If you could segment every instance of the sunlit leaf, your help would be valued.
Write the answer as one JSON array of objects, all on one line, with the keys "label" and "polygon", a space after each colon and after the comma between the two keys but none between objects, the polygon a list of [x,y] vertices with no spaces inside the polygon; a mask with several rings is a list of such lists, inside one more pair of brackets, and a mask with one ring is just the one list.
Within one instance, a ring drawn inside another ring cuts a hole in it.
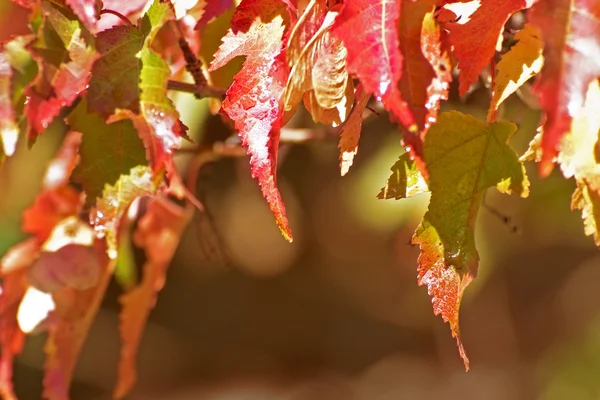
[{"label": "sunlit leaf", "polygon": [[278,0],[244,0],[238,7],[231,21],[232,28],[225,37],[211,64],[210,70],[218,69],[237,56],[246,56],[243,68],[235,77],[223,103],[223,111],[235,122],[235,126],[251,158],[252,176],[258,179],[263,194],[276,218],[277,223],[286,240],[292,241],[292,237],[281,196],[276,184],[276,171],[280,124],[282,115],[281,102],[289,72],[282,56],[282,37],[287,16],[287,6]]},{"label": "sunlit leaf", "polygon": [[388,179],[385,186],[381,190],[377,197],[380,199],[396,199],[409,198],[428,191],[427,183],[421,174],[408,153],[404,153],[399,159],[391,168],[392,173]]},{"label": "sunlit leaf", "polygon": [[514,38],[517,42],[507,53],[503,55],[496,67],[497,71],[494,90],[488,114],[488,121],[491,121],[492,117],[500,104],[532,77],[537,74],[541,70],[544,60],[542,55],[543,43],[536,27],[530,24],[526,24],[523,29],[516,34]]},{"label": "sunlit leaf", "polygon": [[340,139],[339,143],[340,153],[340,167],[342,176],[346,175],[346,174],[353,163],[354,157],[358,151],[358,145],[362,128],[363,113],[368,103],[370,97],[370,93],[364,91],[362,85],[357,87],[355,96],[356,98],[356,102],[346,122],[340,132]]},{"label": "sunlit leaf", "polygon": [[12,75],[12,69],[10,64],[4,53],[0,52],[0,138],[2,141],[3,153],[10,156],[14,153],[19,132],[16,120],[12,99],[11,83]]},{"label": "sunlit leaf", "polygon": [[400,39],[400,48],[404,57],[403,70],[399,85],[402,94],[408,104],[423,137],[430,125],[436,121],[441,101],[448,98],[449,84],[452,80],[451,73],[452,68],[447,47],[442,39],[443,31],[433,17],[434,7],[438,2],[437,0],[426,0],[422,1],[402,0],[402,10],[399,29]]},{"label": "sunlit leaf", "polygon": [[122,175],[114,185],[106,185],[100,199],[98,199],[95,210],[92,214],[92,221],[96,231],[100,237],[106,236],[108,252],[111,258],[115,258],[117,254],[117,233],[120,220],[131,204],[136,198],[156,193],[158,186],[149,167],[139,166],[132,169],[128,175]]},{"label": "sunlit leaf", "polygon": [[449,323],[467,370],[469,363],[460,337],[459,322],[460,302],[465,288],[476,276],[479,257],[475,245],[474,229],[478,212],[486,189],[495,186],[503,193],[514,193],[524,197],[528,195],[529,185],[524,168],[507,142],[511,134],[515,132],[516,126],[511,123],[495,123],[487,125],[472,117],[454,111],[440,114],[438,122],[431,127],[426,137],[423,157],[429,169],[429,189],[431,193],[429,208],[413,237],[413,242],[421,247],[418,262],[418,284],[428,286],[428,292],[432,298],[434,313]]},{"label": "sunlit leaf", "polygon": [[542,108],[546,115],[543,125],[542,148],[543,153],[539,172],[546,177],[551,171],[561,138],[570,129],[571,119],[579,115],[585,100],[585,94],[591,81],[600,77],[600,60],[598,56],[600,49],[600,3],[593,0],[545,0],[537,3],[530,12],[530,22],[539,29],[545,45],[543,54],[545,60],[538,83],[535,88]]}]

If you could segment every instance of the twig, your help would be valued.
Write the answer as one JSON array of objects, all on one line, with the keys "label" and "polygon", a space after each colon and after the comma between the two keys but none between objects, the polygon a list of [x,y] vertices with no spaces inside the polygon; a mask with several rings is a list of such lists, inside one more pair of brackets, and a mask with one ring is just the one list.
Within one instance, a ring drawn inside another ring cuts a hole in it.
[{"label": "twig", "polygon": [[117,17],[127,25],[131,27],[134,27],[134,25],[127,17],[120,13],[116,11],[109,9],[101,9],[99,15],[105,14],[109,14],[113,15]]},{"label": "twig", "polygon": [[201,86],[194,84],[179,81],[169,80],[167,86],[168,90],[172,90],[194,94],[195,97],[199,99],[210,97],[215,98],[222,98],[225,96],[226,90],[221,88],[217,88],[212,86]]}]

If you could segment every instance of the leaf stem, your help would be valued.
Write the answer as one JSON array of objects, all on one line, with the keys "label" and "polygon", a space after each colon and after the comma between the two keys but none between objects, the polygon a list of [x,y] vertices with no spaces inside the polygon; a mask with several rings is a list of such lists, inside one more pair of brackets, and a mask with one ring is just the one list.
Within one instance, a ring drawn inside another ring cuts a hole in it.
[{"label": "leaf stem", "polygon": [[117,17],[127,25],[133,27],[134,27],[134,25],[127,17],[120,13],[114,10],[108,9],[101,9],[99,15],[105,14],[109,14],[113,15]]},{"label": "leaf stem", "polygon": [[206,85],[198,85],[179,81],[169,80],[167,87],[169,90],[173,90],[177,91],[190,93],[194,94],[196,98],[200,99],[208,97],[217,98],[223,98],[227,90]]}]

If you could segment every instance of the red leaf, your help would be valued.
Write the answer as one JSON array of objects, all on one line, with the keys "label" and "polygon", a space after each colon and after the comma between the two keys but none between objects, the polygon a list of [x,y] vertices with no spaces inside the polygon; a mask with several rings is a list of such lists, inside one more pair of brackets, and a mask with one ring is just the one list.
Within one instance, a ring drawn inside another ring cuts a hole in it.
[{"label": "red leaf", "polygon": [[600,75],[600,61],[598,57],[600,50],[600,2],[593,0],[546,0],[538,3],[531,11],[530,22],[539,28],[545,43],[544,54],[545,62],[536,88],[542,109],[546,112],[546,119],[543,126],[542,147],[543,151],[540,169],[541,176],[547,176],[552,171],[554,159],[557,154],[557,147],[564,134],[570,129],[572,118],[578,115],[584,104],[585,97],[589,84]]},{"label": "red leaf", "polygon": [[69,399],[68,393],[69,387],[76,363],[85,339],[96,315],[111,277],[112,267],[106,255],[106,250],[102,241],[96,241],[95,246],[89,248],[91,252],[87,254],[93,257],[97,265],[97,281],[93,286],[85,290],[77,290],[71,287],[65,287],[53,294],[53,299],[56,307],[54,311],[57,321],[50,327],[48,337],[44,349],[46,356],[44,367],[44,398],[53,399]]},{"label": "red leaf", "polygon": [[[497,42],[504,26],[511,15],[520,10],[531,7],[536,0],[481,0],[481,5],[471,14],[472,9],[465,11],[464,15],[458,15],[450,21],[445,21],[444,27],[449,31],[449,40],[454,49],[454,55],[458,62],[458,67],[460,71],[459,82],[459,92],[461,96],[465,94],[471,85],[475,83],[484,67],[489,64],[494,55]],[[466,3],[466,0],[445,0],[445,4],[455,4]]]},{"label": "red leaf", "polygon": [[403,57],[399,50],[398,31],[398,21],[400,13],[400,0],[348,0],[342,9],[331,31],[333,36],[342,40],[348,49],[347,66],[349,72],[357,75],[367,92],[375,94],[383,103],[387,110],[391,111],[411,131],[415,130],[413,117],[411,112],[398,89],[398,83],[402,74]]},{"label": "red leaf", "polygon": [[233,0],[208,0],[204,8],[204,12],[194,28],[196,30],[202,29],[206,25],[212,20],[231,8],[234,4]]},{"label": "red leaf", "polygon": [[441,101],[448,98],[449,83],[452,79],[451,73],[452,69],[447,50],[443,44],[442,39],[443,32],[433,17],[434,8],[438,0],[428,0],[417,2],[410,0],[402,0],[402,12],[400,20],[400,48],[405,58],[400,86],[403,96],[407,99],[416,122],[423,137],[430,125],[437,120],[437,115]]},{"label": "red leaf", "polygon": [[150,311],[154,306],[157,294],[164,285],[166,277],[166,270],[177,247],[181,234],[193,216],[192,209],[184,209],[163,198],[153,198],[148,205],[147,212],[140,220],[136,231],[133,237],[134,243],[145,251],[147,260],[143,267],[143,278],[140,284],[122,296],[120,300],[122,307],[120,318],[120,331],[122,342],[121,354],[118,372],[118,381],[113,395],[117,398],[123,398],[135,383],[136,377],[135,358]]},{"label": "red leaf", "polygon": [[354,157],[357,153],[358,149],[358,144],[362,127],[362,115],[370,97],[370,94],[364,91],[361,84],[359,85],[356,90],[355,96],[356,102],[345,124],[344,124],[340,133],[340,138],[339,147],[341,152],[340,155],[340,161],[341,175],[343,176],[347,173],[353,162]]},{"label": "red leaf", "polygon": [[218,69],[237,56],[247,56],[242,69],[235,77],[222,106],[223,111],[235,122],[235,126],[251,158],[252,176],[258,179],[263,194],[276,218],[277,223],[286,240],[292,241],[292,237],[281,196],[276,184],[276,171],[282,109],[281,102],[289,73],[288,65],[283,61],[282,40],[288,11],[284,3],[277,0],[243,0],[236,10],[231,22],[232,27],[224,38],[210,66],[210,70]]}]

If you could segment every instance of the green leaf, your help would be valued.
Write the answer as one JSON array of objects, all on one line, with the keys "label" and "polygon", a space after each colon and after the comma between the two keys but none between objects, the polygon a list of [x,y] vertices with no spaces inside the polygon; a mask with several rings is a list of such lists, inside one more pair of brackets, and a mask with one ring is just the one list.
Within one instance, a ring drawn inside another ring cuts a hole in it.
[{"label": "green leaf", "polygon": [[137,166],[132,169],[129,174],[121,176],[114,185],[106,185],[101,197],[97,203],[96,208],[92,214],[92,221],[99,236],[106,236],[108,254],[111,259],[115,259],[117,255],[117,234],[121,218],[135,199],[142,196],[153,195],[157,192],[158,184],[156,177],[154,177],[149,167],[143,166]]},{"label": "green leaf", "polygon": [[422,193],[428,191],[427,183],[411,158],[409,153],[404,153],[399,159],[391,168],[392,173],[386,182],[386,186],[382,188],[377,198],[382,199],[399,199],[412,197]]},{"label": "green leaf", "polygon": [[107,119],[117,108],[128,109],[139,113],[139,101],[140,93],[139,86],[141,62],[137,55],[144,44],[144,36],[136,27],[124,25],[114,27],[98,34],[96,42],[100,57],[95,63],[92,70],[92,76],[88,93],[88,110],[95,111]]},{"label": "green leaf", "polygon": [[87,111],[87,102],[85,97],[67,119],[72,130],[82,132],[82,141],[79,152],[80,160],[74,172],[74,179],[82,183],[87,195],[86,201],[88,205],[94,203],[97,197],[101,197],[105,186],[115,184],[121,175],[128,174],[135,166],[148,164],[145,155],[145,149],[132,122],[128,120],[117,121],[109,124],[99,115]]},{"label": "green leaf", "polygon": [[437,123],[431,127],[426,137],[424,148],[424,160],[428,168],[431,197],[429,208],[413,237],[413,242],[421,247],[418,262],[418,284],[428,286],[428,292],[432,299],[434,314],[441,315],[445,322],[449,323],[468,371],[469,364],[461,341],[458,322],[460,302],[465,288],[476,276],[479,256],[475,247],[474,231],[477,215],[486,189],[494,186],[503,193],[514,193],[526,197],[529,191],[529,183],[523,166],[507,142],[516,129],[515,124],[503,122],[487,125],[471,116],[452,111],[441,114]]}]

